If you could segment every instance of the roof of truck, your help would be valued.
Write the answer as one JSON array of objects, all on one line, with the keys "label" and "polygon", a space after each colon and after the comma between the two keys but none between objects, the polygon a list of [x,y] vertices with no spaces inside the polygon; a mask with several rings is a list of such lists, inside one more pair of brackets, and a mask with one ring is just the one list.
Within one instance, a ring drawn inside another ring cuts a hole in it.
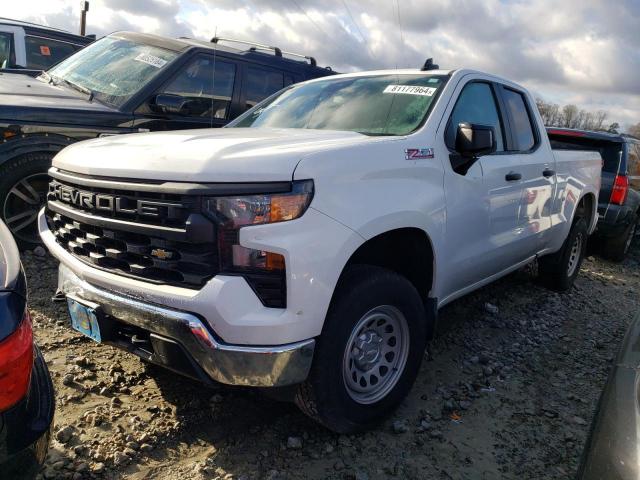
[{"label": "roof of truck", "polygon": [[280,66],[301,69],[318,69],[324,71],[331,71],[330,67],[325,67],[315,66],[304,60],[298,60],[282,56],[278,56],[271,53],[249,49],[239,49],[218,43],[184,37],[175,39],[157,35],[123,31],[113,33],[109,36],[115,36],[135,40],[155,46],[179,52],[183,52],[191,48],[204,48],[221,52],[225,52],[244,57],[248,59],[258,60],[262,62],[266,61],[272,64],[280,64]]},{"label": "roof of truck", "polygon": [[73,40],[82,45],[85,45],[94,41],[96,37],[92,36],[82,36],[62,29],[25,21],[11,19],[3,17],[0,17],[0,24],[6,25],[10,25],[26,29],[27,33],[45,35],[54,39],[61,39]]}]

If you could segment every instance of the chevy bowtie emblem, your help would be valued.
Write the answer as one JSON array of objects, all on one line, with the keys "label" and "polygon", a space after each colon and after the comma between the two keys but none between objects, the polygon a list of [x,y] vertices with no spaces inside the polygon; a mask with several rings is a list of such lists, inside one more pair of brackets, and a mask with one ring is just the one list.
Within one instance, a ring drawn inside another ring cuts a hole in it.
[{"label": "chevy bowtie emblem", "polygon": [[165,260],[170,259],[174,256],[173,252],[167,251],[163,249],[153,249],[151,252],[151,256],[152,256],[161,260]]}]

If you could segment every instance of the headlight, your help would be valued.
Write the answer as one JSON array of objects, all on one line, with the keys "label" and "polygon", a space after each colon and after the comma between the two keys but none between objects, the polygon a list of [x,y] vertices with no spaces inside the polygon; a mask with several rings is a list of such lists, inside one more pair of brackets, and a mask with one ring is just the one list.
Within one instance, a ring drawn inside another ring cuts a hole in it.
[{"label": "headlight", "polygon": [[314,188],[312,180],[293,181],[291,192],[259,194],[243,196],[210,197],[204,199],[204,209],[217,223],[218,250],[221,270],[221,274],[240,274],[244,276],[266,306],[285,307],[285,261],[283,256],[277,253],[247,248],[239,245],[239,231],[242,227],[293,220],[303,215],[312,200]]}]

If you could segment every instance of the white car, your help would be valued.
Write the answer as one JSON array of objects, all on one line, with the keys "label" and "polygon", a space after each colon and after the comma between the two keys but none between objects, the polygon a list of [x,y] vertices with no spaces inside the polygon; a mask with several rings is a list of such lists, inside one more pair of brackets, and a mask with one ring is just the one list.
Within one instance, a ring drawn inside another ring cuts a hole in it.
[{"label": "white car", "polygon": [[59,290],[69,303],[73,327],[97,340],[125,348],[143,358],[207,382],[277,388],[291,392],[304,412],[336,432],[354,432],[376,424],[406,396],[416,377],[428,339],[433,334],[439,307],[538,258],[541,274],[552,289],[568,290],[579,272],[587,237],[595,228],[601,161],[598,152],[553,152],[531,95],[517,83],[471,70],[390,70],[333,76],[291,86],[263,101],[224,129],[135,134],[85,141],[67,147],[54,158],[47,206],[39,216],[39,231],[50,252],[60,260]]}]

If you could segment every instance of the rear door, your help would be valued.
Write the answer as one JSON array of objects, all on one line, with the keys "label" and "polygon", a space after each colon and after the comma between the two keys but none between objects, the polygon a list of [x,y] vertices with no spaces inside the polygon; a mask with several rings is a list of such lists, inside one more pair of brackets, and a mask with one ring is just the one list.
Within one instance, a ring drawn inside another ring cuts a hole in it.
[{"label": "rear door", "polygon": [[[276,92],[282,89],[285,85],[285,73],[281,70],[264,66],[260,64],[246,63],[245,72],[243,76],[243,82],[240,106],[243,112],[251,108],[264,99]],[[287,81],[292,83],[291,75],[288,75]]]},{"label": "rear door", "polygon": [[518,169],[522,176],[522,185],[523,191],[518,210],[517,244],[516,248],[526,256],[534,255],[544,248],[551,233],[552,221],[552,203],[557,181],[555,159],[549,150],[539,148],[541,143],[541,133],[538,128],[531,105],[526,94],[522,91],[507,85],[501,85],[499,91],[506,115],[509,131],[507,138],[508,151],[518,159],[519,165]]}]

